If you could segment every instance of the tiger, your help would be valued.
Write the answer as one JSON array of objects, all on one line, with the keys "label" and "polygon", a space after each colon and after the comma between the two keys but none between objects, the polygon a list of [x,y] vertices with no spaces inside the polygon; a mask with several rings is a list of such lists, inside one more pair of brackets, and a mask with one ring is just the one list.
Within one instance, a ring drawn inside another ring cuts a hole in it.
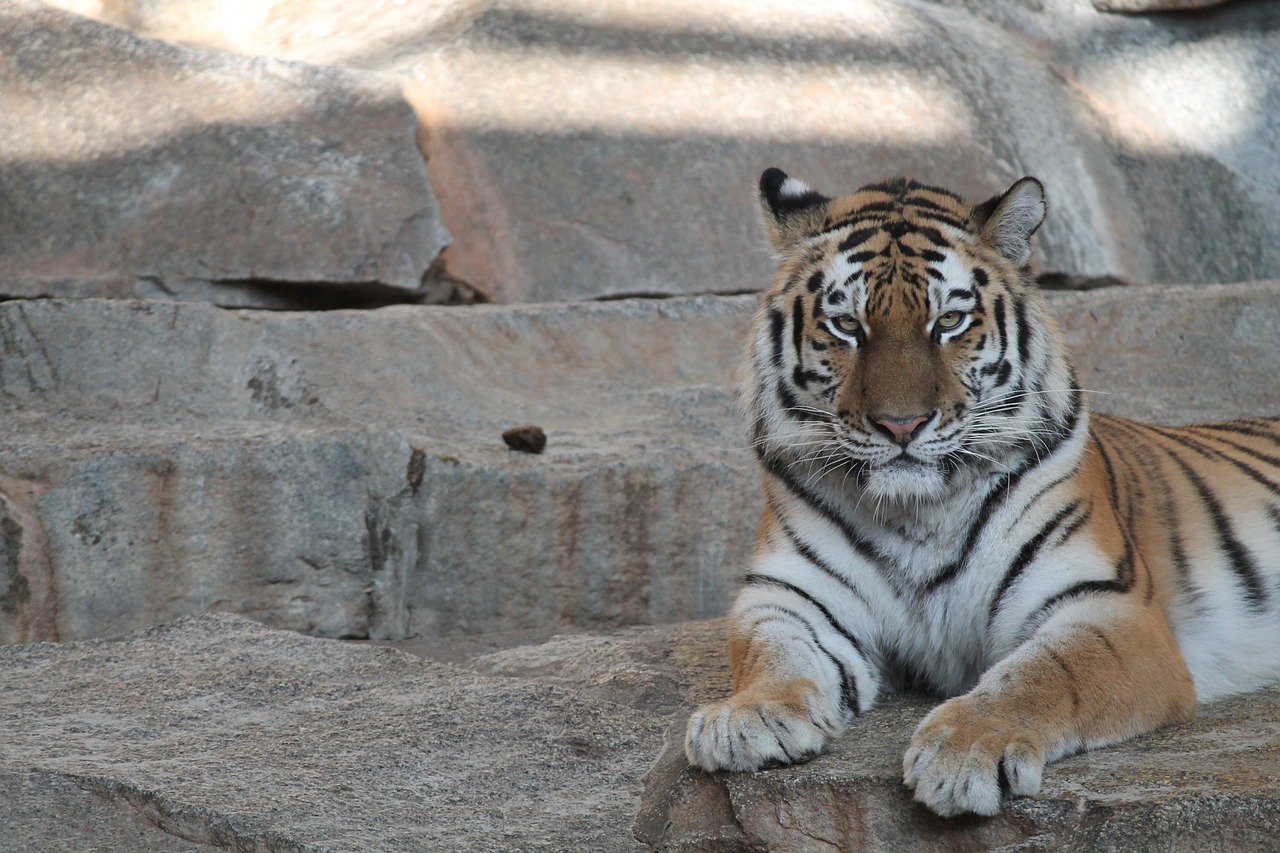
[{"label": "tiger", "polygon": [[1059,330],[1032,273],[1032,241],[1048,210],[1043,184],[1028,176],[975,206],[949,190],[902,178],[867,185],[848,197],[830,198],[774,167],[759,179],[759,198],[778,273],[753,319],[741,396],[766,498],[753,559],[739,586],[727,620],[732,695],[693,712],[683,742],[690,764],[708,771],[751,771],[802,762],[817,756],[883,693],[910,690],[943,699],[916,727],[903,758],[902,780],[916,800],[941,816],[997,814],[1008,797],[1037,795],[1047,762],[1194,718],[1196,703],[1280,681],[1280,418],[1260,418],[1174,428],[1090,412]]}]

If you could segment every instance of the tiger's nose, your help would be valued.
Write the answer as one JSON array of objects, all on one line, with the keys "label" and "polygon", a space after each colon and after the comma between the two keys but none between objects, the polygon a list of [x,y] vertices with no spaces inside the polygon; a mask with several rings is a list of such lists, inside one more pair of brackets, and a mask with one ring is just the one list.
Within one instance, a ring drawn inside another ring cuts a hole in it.
[{"label": "tiger's nose", "polygon": [[914,438],[925,424],[932,419],[932,414],[922,415],[897,416],[881,414],[869,415],[870,420],[875,427],[893,440],[897,444],[905,446]]}]

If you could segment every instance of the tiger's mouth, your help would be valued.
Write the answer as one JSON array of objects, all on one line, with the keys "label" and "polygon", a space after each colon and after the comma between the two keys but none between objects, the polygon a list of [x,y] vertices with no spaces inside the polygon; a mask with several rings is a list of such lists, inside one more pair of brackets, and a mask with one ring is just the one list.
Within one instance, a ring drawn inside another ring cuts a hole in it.
[{"label": "tiger's mouth", "polygon": [[912,455],[905,450],[897,455],[877,465],[870,466],[864,471],[863,486],[872,495],[886,499],[917,500],[941,496],[945,489],[945,480],[941,468],[936,462]]}]

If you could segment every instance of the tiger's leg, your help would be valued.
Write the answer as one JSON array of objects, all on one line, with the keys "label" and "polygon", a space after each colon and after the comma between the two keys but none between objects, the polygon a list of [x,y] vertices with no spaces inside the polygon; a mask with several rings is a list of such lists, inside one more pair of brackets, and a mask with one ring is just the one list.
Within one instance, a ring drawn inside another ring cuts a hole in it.
[{"label": "tiger's leg", "polygon": [[1032,795],[1039,791],[1044,763],[1082,749],[1114,743],[1165,724],[1186,721],[1195,715],[1194,685],[1161,609],[1126,596],[1085,595],[1062,606],[1020,646],[986,672],[972,692],[937,706],[919,725],[904,758],[904,782],[915,791],[915,799],[944,817],[967,812],[994,816],[1000,809],[999,771],[1002,764],[1013,795]]},{"label": "tiger's leg", "polygon": [[818,646],[818,642],[796,618],[799,614],[763,608],[733,620],[729,638],[730,659],[733,675],[733,693],[727,700],[703,706],[692,715],[686,733],[686,755],[691,763],[708,770],[746,771],[804,761],[820,753],[826,743],[842,732],[855,711],[848,706],[842,674]]}]

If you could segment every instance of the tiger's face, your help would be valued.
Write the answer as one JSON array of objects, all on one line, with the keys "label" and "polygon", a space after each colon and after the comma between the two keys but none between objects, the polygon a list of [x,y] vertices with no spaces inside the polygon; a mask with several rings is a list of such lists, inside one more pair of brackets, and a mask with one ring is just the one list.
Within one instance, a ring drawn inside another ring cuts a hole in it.
[{"label": "tiger's face", "polygon": [[813,477],[834,473],[880,499],[920,500],[943,495],[954,474],[969,465],[995,465],[1032,439],[1047,404],[1028,392],[1055,364],[1048,355],[1061,348],[1026,269],[1030,238],[1045,215],[1043,191],[1038,181],[1024,178],[1003,195],[972,208],[952,193],[899,179],[867,187],[846,198],[830,200],[775,169],[762,176],[761,196],[775,249],[781,258],[778,276],[758,317],[753,345],[751,398],[760,442],[814,468]]}]

